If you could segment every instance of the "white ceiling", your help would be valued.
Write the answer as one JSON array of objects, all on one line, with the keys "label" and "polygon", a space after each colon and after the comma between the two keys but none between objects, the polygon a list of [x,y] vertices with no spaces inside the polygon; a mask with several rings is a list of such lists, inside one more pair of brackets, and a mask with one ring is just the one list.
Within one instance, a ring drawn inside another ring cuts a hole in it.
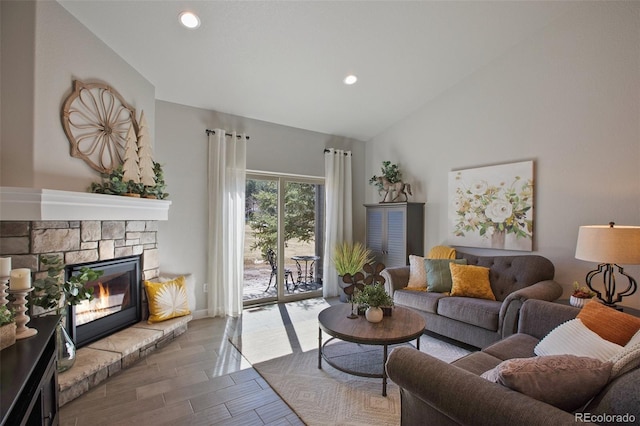
[{"label": "white ceiling", "polygon": [[[370,139],[544,27],[577,3],[560,1],[467,1],[259,1],[118,1],[58,0],[63,6],[155,86],[158,99],[330,134],[365,140]],[[203,22],[198,30],[188,30],[178,24],[178,14],[184,10],[195,11]],[[341,82],[348,73],[355,73],[360,79],[352,87]]]}]

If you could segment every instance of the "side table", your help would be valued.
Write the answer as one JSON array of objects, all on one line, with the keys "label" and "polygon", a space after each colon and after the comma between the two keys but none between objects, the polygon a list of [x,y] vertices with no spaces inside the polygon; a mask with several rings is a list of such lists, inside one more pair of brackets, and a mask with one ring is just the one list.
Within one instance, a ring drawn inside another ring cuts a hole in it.
[{"label": "side table", "polygon": [[[625,306],[621,306],[622,310],[622,312],[638,317],[640,317],[640,310],[638,309],[632,308]],[[559,299],[554,302],[558,303],[571,306],[569,300],[570,299]]]}]

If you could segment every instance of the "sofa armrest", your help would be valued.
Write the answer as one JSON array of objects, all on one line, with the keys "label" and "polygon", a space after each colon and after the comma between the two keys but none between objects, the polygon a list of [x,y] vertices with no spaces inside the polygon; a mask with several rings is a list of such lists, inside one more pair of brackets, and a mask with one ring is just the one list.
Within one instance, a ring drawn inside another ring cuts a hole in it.
[{"label": "sofa armrest", "polygon": [[[419,399],[422,404],[412,404],[412,408],[425,404],[454,423],[465,425],[511,426],[516,425],[575,425],[576,421],[573,415],[557,408],[500,385],[488,381],[474,374],[409,347],[400,347],[393,350],[389,356],[386,366],[388,377],[406,392]],[[417,419],[423,424],[429,424],[428,412],[423,413],[417,412],[407,413],[403,412],[402,424],[412,424],[411,419],[405,418],[405,414]]]},{"label": "sofa armrest", "polygon": [[501,305],[499,316],[499,331],[503,339],[517,332],[520,310],[524,302],[529,299],[534,299],[547,301],[551,301],[555,300],[561,296],[563,291],[561,285],[552,280],[545,280],[518,290],[508,295]]},{"label": "sofa armrest", "polygon": [[408,285],[410,268],[409,266],[402,266],[398,267],[392,267],[384,269],[381,274],[385,279],[385,289],[390,296],[393,297],[393,292],[398,289],[404,288]]},{"label": "sofa armrest", "polygon": [[523,305],[520,314],[520,319],[518,325],[518,332],[527,334],[540,339],[544,338],[549,332],[559,325],[576,317],[581,310],[575,307],[541,300],[529,299]]}]

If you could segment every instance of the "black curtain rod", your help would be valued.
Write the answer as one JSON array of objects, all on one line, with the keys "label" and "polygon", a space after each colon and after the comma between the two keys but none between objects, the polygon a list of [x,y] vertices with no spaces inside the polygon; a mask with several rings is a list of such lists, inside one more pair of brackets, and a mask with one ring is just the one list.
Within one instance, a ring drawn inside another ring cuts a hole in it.
[{"label": "black curtain rod", "polygon": [[[329,149],[324,149],[324,153],[327,153],[332,151]],[[346,156],[347,155],[349,155],[349,153],[347,152],[342,153]],[[334,154],[337,154],[337,151],[335,151]]]},{"label": "black curtain rod", "polygon": [[[207,136],[208,135],[217,133],[215,131],[215,130],[206,129]],[[233,136],[232,134],[226,133],[224,134],[229,137]],[[237,140],[238,139],[242,137],[241,135],[236,135]],[[246,139],[248,140],[251,138],[248,136],[246,136]]]}]

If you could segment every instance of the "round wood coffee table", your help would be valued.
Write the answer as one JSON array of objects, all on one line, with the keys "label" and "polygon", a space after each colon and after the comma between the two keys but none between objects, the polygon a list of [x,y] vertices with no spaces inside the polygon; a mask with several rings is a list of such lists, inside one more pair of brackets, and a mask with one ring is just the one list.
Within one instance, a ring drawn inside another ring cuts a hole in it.
[{"label": "round wood coffee table", "polygon": [[[419,350],[419,338],[422,334],[426,324],[422,316],[408,308],[394,307],[391,316],[385,317],[378,323],[370,323],[362,315],[355,319],[346,318],[351,312],[351,304],[339,304],[325,309],[318,314],[319,331],[318,368],[322,369],[322,359],[335,368],[346,373],[359,376],[379,378],[383,378],[382,395],[386,397],[387,375],[384,367],[387,361],[389,345],[404,343],[416,339],[416,345]],[[325,346],[335,338],[348,342],[369,345],[383,346],[382,373],[375,373],[352,370],[339,365],[326,356]],[[322,331],[333,337],[323,343]]]}]

